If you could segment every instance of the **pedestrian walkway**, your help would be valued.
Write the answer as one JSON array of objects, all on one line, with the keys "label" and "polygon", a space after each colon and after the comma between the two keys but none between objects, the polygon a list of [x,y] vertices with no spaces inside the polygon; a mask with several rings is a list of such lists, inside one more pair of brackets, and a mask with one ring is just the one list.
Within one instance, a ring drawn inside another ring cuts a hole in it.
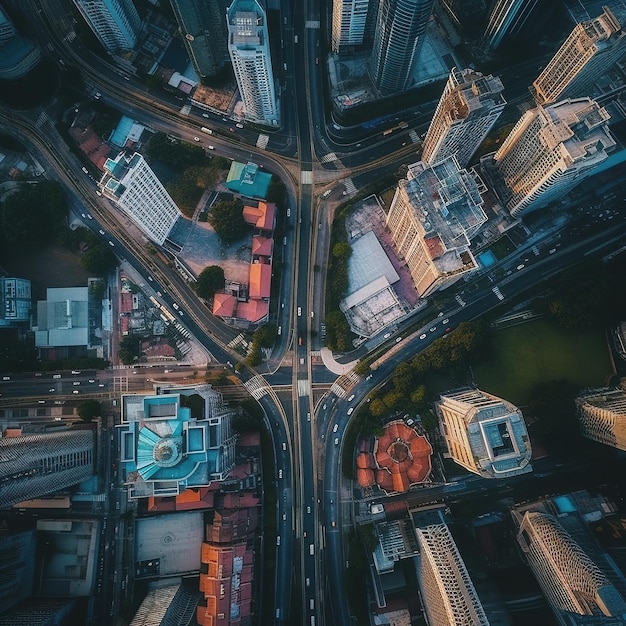
[{"label": "pedestrian walkway", "polygon": [[338,375],[347,374],[351,372],[358,362],[358,360],[345,364],[338,363],[334,358],[331,350],[326,347],[322,347],[319,353],[322,359],[322,361],[325,367],[332,372]]},{"label": "pedestrian walkway", "polygon": [[260,149],[265,149],[268,144],[270,138],[269,136],[264,134],[260,134],[258,138],[256,143],[256,147]]},{"label": "pedestrian walkway", "polygon": [[351,178],[348,178],[342,181],[344,185],[345,189],[345,195],[350,195],[356,193],[357,189],[354,183]]},{"label": "pedestrian walkway", "polygon": [[327,163],[332,162],[338,160],[338,158],[335,152],[330,152],[320,158],[320,163]]},{"label": "pedestrian walkway", "polygon": [[260,376],[256,376],[243,383],[246,389],[254,399],[259,400],[260,398],[268,393],[267,386],[264,379]]},{"label": "pedestrian walkway", "polygon": [[408,135],[410,139],[414,144],[419,142],[420,140],[419,135],[416,130],[411,130]]}]

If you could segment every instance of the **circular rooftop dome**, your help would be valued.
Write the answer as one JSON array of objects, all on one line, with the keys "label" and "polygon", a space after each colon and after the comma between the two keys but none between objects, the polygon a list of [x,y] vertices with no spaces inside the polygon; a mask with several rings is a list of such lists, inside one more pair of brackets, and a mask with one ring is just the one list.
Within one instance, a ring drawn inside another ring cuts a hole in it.
[{"label": "circular rooftop dome", "polygon": [[172,467],[179,463],[182,457],[182,448],[180,440],[179,438],[166,437],[161,439],[154,445],[153,452],[153,458],[155,463],[161,467]]}]

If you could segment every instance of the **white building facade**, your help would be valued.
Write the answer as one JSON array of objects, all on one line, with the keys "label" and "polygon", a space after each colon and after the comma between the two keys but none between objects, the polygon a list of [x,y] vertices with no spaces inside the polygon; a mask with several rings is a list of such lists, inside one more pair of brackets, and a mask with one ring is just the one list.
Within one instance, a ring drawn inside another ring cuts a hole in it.
[{"label": "white building facade", "polygon": [[525,112],[493,157],[495,170],[503,185],[500,192],[504,204],[513,217],[543,207],[567,194],[606,160],[617,144],[608,127],[609,113],[588,97],[564,101],[544,107],[540,106]]},{"label": "white building facade", "polygon": [[76,6],[100,42],[108,52],[115,53],[121,50],[128,50],[133,49],[137,42],[137,38],[141,28],[141,21],[132,0],[73,0]]},{"label": "white building facade", "polygon": [[502,95],[503,85],[499,78],[491,76],[484,76],[479,72],[469,69],[460,71],[453,67],[437,107],[423,143],[422,161],[431,164],[454,155],[462,168],[466,166],[497,120],[506,104]]},{"label": "white building facade", "polygon": [[244,107],[244,117],[251,122],[276,127],[280,125],[280,111],[276,93],[270,53],[266,13],[257,0],[234,0],[227,12],[228,28],[228,50]]},{"label": "white building facade", "polygon": [[181,214],[180,211],[155,174],[140,154],[135,152],[130,158],[121,153],[114,159],[107,159],[104,166],[105,172],[98,184],[103,194],[115,202],[151,240],[162,246]]}]

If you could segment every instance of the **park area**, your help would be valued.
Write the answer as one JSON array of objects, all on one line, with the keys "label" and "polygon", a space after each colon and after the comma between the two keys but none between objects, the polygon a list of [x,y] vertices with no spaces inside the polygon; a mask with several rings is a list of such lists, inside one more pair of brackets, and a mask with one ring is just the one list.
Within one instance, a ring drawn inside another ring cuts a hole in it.
[{"label": "park area", "polygon": [[478,388],[503,398],[521,407],[529,403],[531,391],[538,383],[562,379],[582,388],[605,385],[613,373],[608,347],[602,330],[574,331],[565,330],[552,320],[543,319],[495,331],[492,335],[492,356],[472,366],[474,378]]}]

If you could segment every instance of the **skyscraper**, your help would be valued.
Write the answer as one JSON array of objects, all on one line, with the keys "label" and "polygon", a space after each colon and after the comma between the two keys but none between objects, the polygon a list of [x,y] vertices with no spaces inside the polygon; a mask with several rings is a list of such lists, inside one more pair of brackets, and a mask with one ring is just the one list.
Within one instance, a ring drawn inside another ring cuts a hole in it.
[{"label": "skyscraper", "polygon": [[185,45],[194,68],[198,75],[202,78],[215,76],[223,66],[228,57],[227,43],[226,0],[170,0]]},{"label": "skyscraper", "polygon": [[608,7],[604,7],[603,13],[597,18],[577,24],[567,39],[533,84],[536,101],[540,104],[551,103],[568,98],[591,96],[594,82],[608,71],[626,52],[626,33],[622,29],[622,25]]},{"label": "skyscraper", "polygon": [[484,37],[485,47],[490,50],[494,50],[507,40],[511,41],[520,35],[535,28],[546,19],[547,12],[551,9],[550,5],[556,3],[547,3],[540,0],[496,0],[490,13]]},{"label": "skyscraper", "polygon": [[504,204],[514,218],[523,213],[540,208],[568,193],[606,159],[616,144],[608,127],[609,113],[588,97],[559,102],[548,106],[540,106],[525,112],[493,157],[496,174],[503,184],[498,190]]},{"label": "skyscraper", "polygon": [[77,484],[90,478],[94,472],[94,433],[89,430],[74,430],[62,432],[39,434],[0,438],[0,508],[8,507],[22,501],[48,495]]},{"label": "skyscraper", "polygon": [[513,404],[478,389],[464,388],[441,394],[440,399],[435,405],[440,422],[440,428],[452,459],[467,470],[485,478],[506,478],[533,471],[530,462],[532,452],[529,438],[521,412]]},{"label": "skyscraper", "polygon": [[491,76],[484,76],[479,72],[469,69],[460,71],[453,67],[435,112],[423,144],[422,162],[431,164],[454,154],[460,166],[465,168],[475,152],[494,125],[506,104],[502,94],[503,87],[499,78]]},{"label": "skyscraper", "polygon": [[141,26],[141,22],[132,0],[73,0],[76,6],[96,36],[107,51],[113,53],[123,50],[134,49]]},{"label": "skyscraper", "polygon": [[513,519],[518,529],[517,541],[556,617],[563,626],[575,624],[624,624],[626,619],[626,602],[607,576],[555,517],[540,503],[512,510]]},{"label": "skyscraper", "polygon": [[430,624],[438,626],[488,626],[489,622],[466,567],[447,525],[444,520],[440,509],[415,509],[410,512],[414,525],[419,547],[417,562],[418,581],[424,608]]},{"label": "skyscraper", "polygon": [[626,393],[620,389],[595,389],[576,397],[576,402],[581,433],[583,436],[598,442],[621,450],[626,451]]},{"label": "skyscraper", "polygon": [[98,184],[103,194],[118,204],[146,235],[162,246],[181,214],[178,208],[155,174],[138,152],[127,158],[123,152],[114,159],[107,159],[104,165],[104,173]]},{"label": "skyscraper", "polygon": [[411,88],[412,74],[423,43],[427,26],[432,10],[434,0],[379,0],[379,4],[372,53],[370,59],[370,75],[374,84],[382,95],[388,95]]},{"label": "skyscraper", "polygon": [[244,115],[247,120],[270,126],[278,126],[280,122],[280,113],[275,88],[270,52],[266,14],[258,0],[234,0],[227,11],[228,33],[228,49],[244,106]]},{"label": "skyscraper", "polygon": [[[359,46],[363,44],[368,14],[370,7],[370,0],[333,0],[332,27],[332,39],[331,43],[333,52],[339,52],[343,47],[350,46]],[[375,0],[371,0],[372,4]]]},{"label": "skyscraper", "polygon": [[416,288],[421,297],[426,297],[438,289],[445,288],[460,279],[465,273],[477,269],[478,265],[470,249],[470,239],[477,234],[487,219],[482,207],[483,202],[477,182],[466,170],[461,169],[453,156],[432,165],[427,165],[420,161],[409,166],[406,179],[399,182],[386,221],[399,257],[405,260]]}]

